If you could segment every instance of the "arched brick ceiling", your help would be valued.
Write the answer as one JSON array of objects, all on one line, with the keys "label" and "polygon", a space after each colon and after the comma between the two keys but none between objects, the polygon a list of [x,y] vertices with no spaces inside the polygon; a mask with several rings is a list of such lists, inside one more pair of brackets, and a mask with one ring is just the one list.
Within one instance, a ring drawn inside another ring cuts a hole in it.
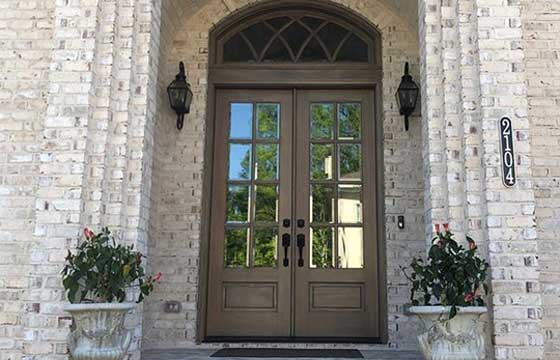
[{"label": "arched brick ceiling", "polygon": [[[403,18],[409,25],[411,29],[417,29],[417,0],[366,0],[369,1],[376,1],[385,6],[395,14]],[[177,8],[179,17],[184,19],[196,14],[197,11],[207,3],[215,0],[171,0],[177,2]],[[231,4],[235,3],[235,0],[221,0],[226,6],[231,7]]]}]

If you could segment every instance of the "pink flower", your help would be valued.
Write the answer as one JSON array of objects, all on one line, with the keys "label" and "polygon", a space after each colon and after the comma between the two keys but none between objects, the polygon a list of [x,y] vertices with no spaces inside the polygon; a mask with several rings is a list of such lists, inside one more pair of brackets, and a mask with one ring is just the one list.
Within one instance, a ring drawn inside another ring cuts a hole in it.
[{"label": "pink flower", "polygon": [[445,230],[445,232],[449,232],[449,225],[448,223],[444,223],[443,226]]},{"label": "pink flower", "polygon": [[159,272],[154,276],[153,280],[156,281],[160,281],[162,274],[163,273]]},{"label": "pink flower", "polygon": [[90,239],[94,237],[96,235],[88,228],[84,228],[84,237],[85,235],[86,239]]},{"label": "pink flower", "polygon": [[435,230],[436,234],[440,234],[440,224],[435,224]]},{"label": "pink flower", "polygon": [[471,239],[468,240],[469,244],[469,249],[472,251],[474,251],[477,247],[475,242]]},{"label": "pink flower", "polygon": [[474,292],[470,292],[466,294],[464,298],[464,301],[468,303],[473,301],[475,298],[475,294]]}]

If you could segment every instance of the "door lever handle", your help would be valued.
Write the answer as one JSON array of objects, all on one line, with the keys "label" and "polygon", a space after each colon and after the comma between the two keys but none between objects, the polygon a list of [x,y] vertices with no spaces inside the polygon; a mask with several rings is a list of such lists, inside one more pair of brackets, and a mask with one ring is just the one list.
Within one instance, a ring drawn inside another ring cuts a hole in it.
[{"label": "door lever handle", "polygon": [[282,245],[284,248],[284,253],[283,266],[285,267],[289,267],[288,250],[291,244],[291,239],[290,234],[283,234],[282,237]]},{"label": "door lever handle", "polygon": [[297,246],[299,250],[299,254],[298,265],[299,267],[303,267],[304,265],[303,253],[303,249],[305,246],[305,235],[303,234],[298,234],[297,237]]}]

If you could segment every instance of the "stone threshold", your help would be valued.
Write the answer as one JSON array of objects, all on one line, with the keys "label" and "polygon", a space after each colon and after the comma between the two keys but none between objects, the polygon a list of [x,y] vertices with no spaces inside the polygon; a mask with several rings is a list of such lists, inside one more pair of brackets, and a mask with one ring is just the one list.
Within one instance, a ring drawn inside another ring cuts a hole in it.
[{"label": "stone threshold", "polygon": [[[212,347],[214,348],[194,349],[168,349],[146,350],[142,352],[141,360],[225,360],[229,359],[236,360],[264,360],[264,358],[210,358],[212,354],[222,347]],[[386,349],[373,349],[367,350],[361,349],[359,345],[354,347],[347,345],[345,346],[341,345],[336,347],[332,346],[324,346],[321,348],[349,348],[358,349],[362,354],[364,359],[375,360],[422,360],[423,358],[419,352],[406,350]],[[320,346],[310,346],[306,344],[305,348],[320,348]],[[247,347],[246,345],[242,346],[237,346],[229,344],[229,347]],[[282,344],[278,344],[275,348],[282,348]],[[283,344],[288,348],[295,348],[292,346]],[[280,358],[265,358],[274,360]],[[286,359],[298,359],[296,358],[283,358]],[[254,347],[263,347],[262,345]],[[329,360],[337,360],[332,358]]]}]

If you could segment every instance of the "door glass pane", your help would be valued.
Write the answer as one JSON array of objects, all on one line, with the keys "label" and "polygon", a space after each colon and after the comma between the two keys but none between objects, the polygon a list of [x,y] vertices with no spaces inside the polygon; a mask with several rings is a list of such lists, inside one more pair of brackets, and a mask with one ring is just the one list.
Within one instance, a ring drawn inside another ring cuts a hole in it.
[{"label": "door glass pane", "polygon": [[252,129],[253,107],[252,103],[232,103],[230,106],[230,139],[252,139]]},{"label": "door glass pane", "polygon": [[363,232],[362,228],[356,227],[338,227],[338,268],[363,268]]},{"label": "door glass pane", "polygon": [[334,241],[333,239],[334,233],[332,228],[311,228],[310,233],[311,231],[310,258],[311,256],[310,267],[313,268],[330,268],[335,267],[334,256]]},{"label": "door glass pane", "polygon": [[277,222],[277,212],[278,202],[277,185],[257,185],[256,188],[255,213],[255,222]]},{"label": "door glass pane", "polygon": [[278,180],[278,144],[256,144],[256,171],[255,178],[258,180]]},{"label": "door glass pane", "polygon": [[311,178],[314,180],[325,180],[333,178],[333,144],[311,144]]},{"label": "door glass pane", "polygon": [[229,180],[251,180],[251,144],[230,144],[229,149]]},{"label": "door glass pane", "polygon": [[334,218],[333,214],[334,210],[334,192],[332,187],[323,185],[312,185],[311,188],[310,207],[311,209],[311,218],[313,223],[332,223]]},{"label": "door glass pane", "polygon": [[361,185],[339,185],[338,190],[338,223],[362,223],[362,210],[361,189]]},{"label": "door glass pane", "polygon": [[361,144],[339,144],[339,178],[346,180],[361,180]]},{"label": "door glass pane", "polygon": [[279,135],[279,128],[280,104],[264,104],[260,103],[262,104],[257,104],[257,138],[262,139],[278,139]]},{"label": "door glass pane", "polygon": [[311,104],[311,139],[333,139],[334,119],[334,104],[330,104]]},{"label": "door glass pane", "polygon": [[254,228],[254,250],[253,254],[255,267],[276,267],[277,261],[277,228]]},{"label": "door glass pane", "polygon": [[250,199],[249,198],[249,186],[243,185],[229,185],[227,192],[227,211],[226,222],[248,222],[249,220],[248,211]]},{"label": "door glass pane", "polygon": [[361,104],[357,103],[343,103],[338,105],[338,122],[339,126],[338,133],[338,139],[359,139],[361,136]]},{"label": "door glass pane", "polygon": [[226,229],[225,233],[224,250],[224,263],[226,267],[247,267],[247,254],[249,230],[248,228],[244,228],[240,229]]}]

